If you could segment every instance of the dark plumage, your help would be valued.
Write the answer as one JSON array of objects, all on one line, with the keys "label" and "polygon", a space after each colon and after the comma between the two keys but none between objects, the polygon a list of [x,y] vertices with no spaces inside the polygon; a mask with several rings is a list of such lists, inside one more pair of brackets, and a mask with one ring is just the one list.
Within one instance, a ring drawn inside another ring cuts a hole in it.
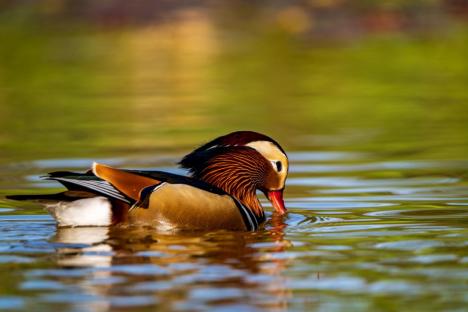
[{"label": "dark plumage", "polygon": [[252,142],[259,141],[265,141],[270,142],[276,146],[280,151],[286,154],[280,145],[270,137],[253,131],[237,131],[217,138],[199,147],[190,153],[183,157],[179,164],[182,167],[188,169],[192,172],[196,172],[206,160],[218,154],[222,154],[223,152],[227,152],[233,148],[246,145]]}]

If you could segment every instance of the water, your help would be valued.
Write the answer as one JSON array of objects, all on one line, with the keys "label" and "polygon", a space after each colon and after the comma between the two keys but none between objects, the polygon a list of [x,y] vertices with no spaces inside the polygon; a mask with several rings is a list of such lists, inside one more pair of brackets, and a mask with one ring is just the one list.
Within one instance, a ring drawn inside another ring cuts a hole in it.
[{"label": "water", "polygon": [[[141,24],[102,25],[84,14],[69,20],[65,9],[29,5],[8,7],[9,14],[0,15],[0,32],[9,44],[0,46],[0,310],[51,311],[123,311],[127,310],[228,311],[362,311],[465,311],[468,304],[468,75],[468,27],[463,19],[451,19],[428,5],[422,15],[437,24],[436,29],[419,28],[351,34],[320,27],[321,20],[306,25],[294,7],[279,12],[278,19],[268,20],[274,7],[259,8],[249,15],[240,7],[166,9],[178,18],[162,21],[155,17]],[[216,232],[161,233],[146,229],[78,228],[57,229],[51,217],[37,204],[8,201],[3,195],[58,191],[61,186],[38,177],[54,170],[86,170],[94,159],[118,167],[157,169],[181,173],[174,164],[193,147],[217,136],[237,129],[250,129],[268,133],[282,143],[292,160],[285,197],[289,213],[284,217],[272,216],[270,205],[262,198],[268,217],[265,228],[254,233]],[[328,12],[336,15],[345,9],[339,7]]]}]

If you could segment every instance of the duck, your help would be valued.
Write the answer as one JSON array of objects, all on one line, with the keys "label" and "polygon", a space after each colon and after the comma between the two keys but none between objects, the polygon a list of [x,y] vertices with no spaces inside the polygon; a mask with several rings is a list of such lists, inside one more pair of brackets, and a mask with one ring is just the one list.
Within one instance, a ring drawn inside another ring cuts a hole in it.
[{"label": "duck", "polygon": [[49,173],[42,178],[60,182],[67,190],[53,194],[23,195],[11,195],[6,197],[15,200],[34,200],[42,203],[54,218],[58,227],[133,225],[149,226],[160,229],[181,230],[217,230],[256,231],[266,220],[265,211],[256,193],[263,193],[271,203],[276,215],[283,215],[287,212],[283,197],[289,166],[288,156],[280,144],[267,135],[252,131],[237,131],[216,138],[202,145],[183,157],[178,164],[188,171],[187,176],[161,171],[122,169],[95,162],[87,172],[58,171]]}]

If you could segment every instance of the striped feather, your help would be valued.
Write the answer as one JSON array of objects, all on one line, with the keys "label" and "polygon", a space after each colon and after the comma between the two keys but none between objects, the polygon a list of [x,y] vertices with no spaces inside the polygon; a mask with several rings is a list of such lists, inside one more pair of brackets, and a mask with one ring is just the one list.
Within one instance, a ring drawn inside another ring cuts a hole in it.
[{"label": "striped feather", "polygon": [[259,226],[265,219],[264,214],[261,214],[263,215],[257,217],[252,211],[252,210],[247,207],[244,206],[241,202],[234,198],[235,203],[238,208],[241,215],[248,231],[253,231],[257,230]]},{"label": "striped feather", "polygon": [[51,175],[44,178],[50,180],[54,180],[60,182],[69,188],[74,185],[90,191],[94,193],[119,200],[128,204],[134,203],[127,197],[115,188],[109,183],[107,181],[101,180],[93,176],[88,176],[89,178],[85,180],[84,175],[70,176],[63,176],[65,177],[55,176]]},{"label": "striped feather", "polygon": [[230,148],[224,148],[206,161],[203,167],[192,169],[194,177],[200,179],[217,187],[223,190],[237,199],[257,216],[259,217],[263,216],[263,210],[256,194],[256,189],[262,189],[269,171],[272,167],[257,151],[249,147],[234,147]]}]

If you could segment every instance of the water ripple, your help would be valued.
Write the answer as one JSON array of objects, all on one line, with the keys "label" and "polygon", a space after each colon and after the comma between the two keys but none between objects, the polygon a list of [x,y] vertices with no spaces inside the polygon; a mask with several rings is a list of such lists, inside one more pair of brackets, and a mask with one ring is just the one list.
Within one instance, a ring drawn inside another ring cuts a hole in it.
[{"label": "water ripple", "polygon": [[[462,174],[443,174],[444,170],[459,170],[467,167],[468,162],[410,161],[375,161],[380,156],[357,152],[303,152],[290,153],[292,168],[285,194],[288,215],[280,216],[273,214],[269,201],[261,200],[268,211],[266,227],[254,233],[219,231],[204,233],[153,233],[151,229],[77,228],[56,229],[53,219],[40,210],[5,200],[0,211],[0,267],[3,271],[5,286],[23,295],[19,297],[0,297],[0,309],[5,307],[31,309],[30,302],[45,310],[52,306],[101,311],[137,308],[153,310],[154,306],[187,310],[252,310],[254,306],[262,310],[281,310],[283,306],[295,311],[295,303],[303,308],[303,302],[318,304],[326,297],[331,301],[342,298],[370,298],[366,302],[377,302],[387,297],[407,301],[423,295],[443,304],[449,298],[468,304],[468,297],[459,294],[468,290],[465,284],[468,256],[466,252],[468,187]],[[35,162],[27,167],[54,170],[58,167],[80,168],[89,166],[90,159],[65,159],[60,162],[49,160]],[[38,186],[55,191],[57,185],[41,182],[29,171],[25,182],[37,182]],[[166,161],[141,158],[136,163],[160,169],[155,163]],[[124,165],[128,159],[105,159],[107,163]],[[351,308],[343,302],[342,311]],[[373,305],[359,310],[377,309]]]},{"label": "water ripple", "polygon": [[437,185],[450,184],[454,184],[460,181],[460,178],[444,177],[425,177],[401,179],[366,179],[355,177],[338,176],[336,177],[294,177],[288,178],[288,185],[306,186],[325,187],[375,187],[380,186],[384,187],[401,186]]},{"label": "water ripple", "polygon": [[393,210],[389,210],[368,212],[363,215],[378,217],[388,217],[395,218],[412,220],[417,219],[419,220],[424,219],[431,220],[468,218],[468,211],[459,210],[453,209],[443,209],[439,208],[435,209],[407,209]]},{"label": "water ripple", "polygon": [[380,171],[389,170],[396,170],[401,171],[410,170],[433,169],[444,170],[455,169],[459,170],[468,168],[468,161],[401,161],[396,161],[392,162],[380,162],[372,163],[350,164],[296,164],[291,167],[291,173],[327,173],[350,172]]}]

